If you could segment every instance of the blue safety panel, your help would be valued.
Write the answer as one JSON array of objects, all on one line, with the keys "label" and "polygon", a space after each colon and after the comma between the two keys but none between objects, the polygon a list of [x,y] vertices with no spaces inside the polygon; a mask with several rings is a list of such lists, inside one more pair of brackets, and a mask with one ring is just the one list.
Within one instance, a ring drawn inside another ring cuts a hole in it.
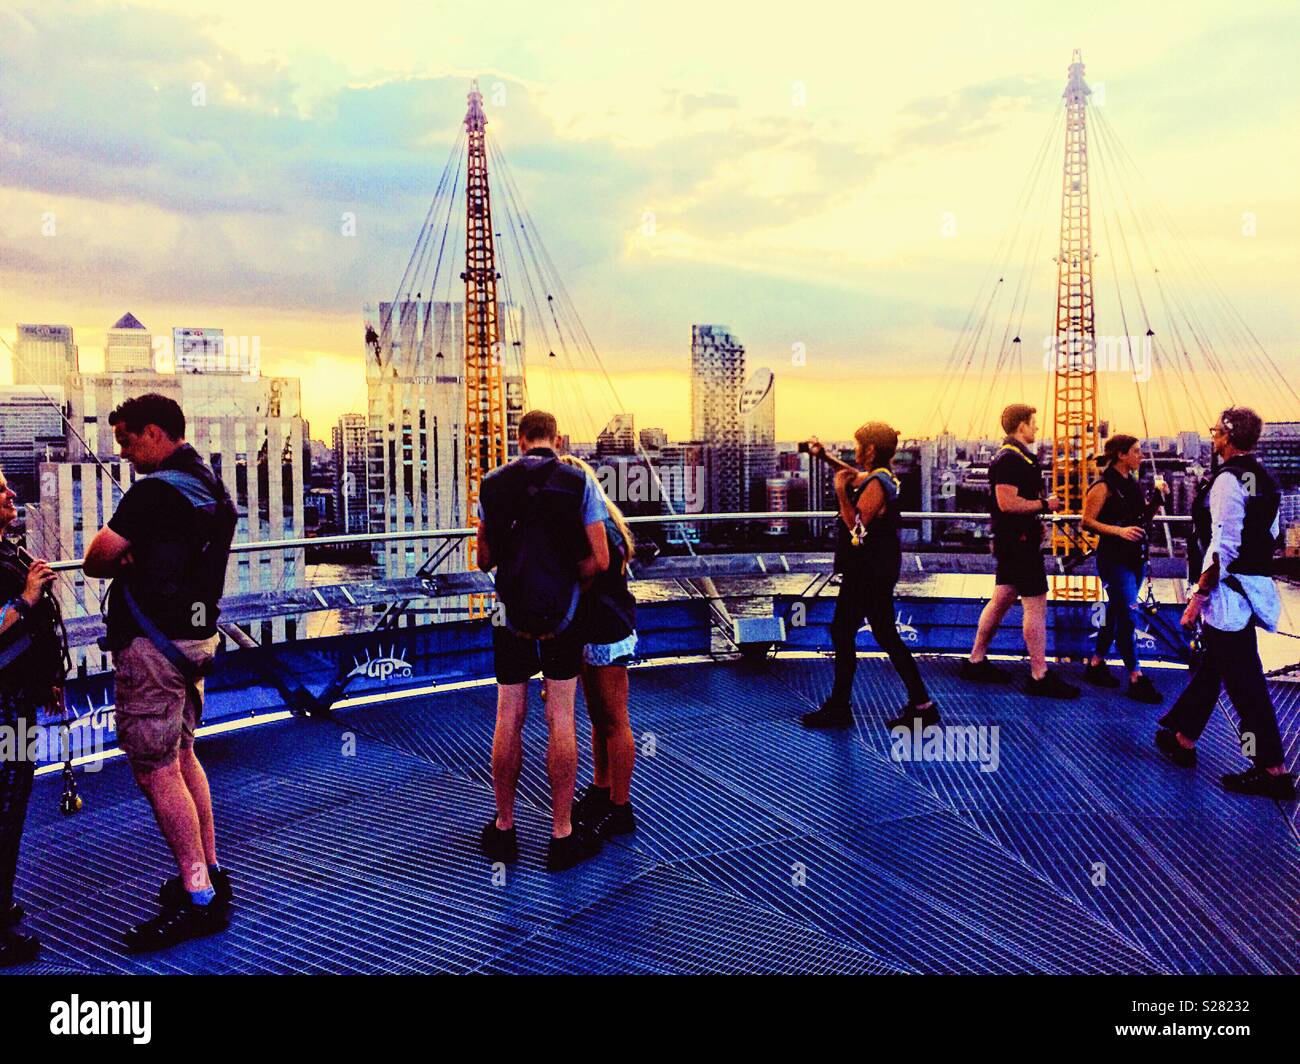
[{"label": "blue safety panel", "polygon": [[[496,690],[490,684],[340,710],[332,720],[291,719],[202,739],[200,749],[214,792],[222,861],[233,872],[238,898],[229,931],[149,958],[126,957],[116,942],[126,926],[151,914],[156,884],[174,871],[150,813],[120,757],[79,779],[87,810],[72,819],[58,814],[58,774],[37,780],[17,890],[46,946],[36,972],[865,972],[1293,972],[1300,969],[1300,847],[1291,806],[1223,794],[1216,775],[1240,764],[1231,712],[1223,706],[1204,735],[1199,769],[1184,772],[1165,763],[1150,743],[1158,710],[1090,689],[1075,703],[1030,699],[1016,686],[992,689],[962,683],[956,658],[923,657],[920,665],[952,731],[931,751],[893,739],[882,725],[903,700],[903,688],[884,659],[862,658],[855,685],[855,728],[835,733],[807,732],[796,721],[829,690],[830,660],[780,657],[768,661],[655,665],[631,670],[632,720],[639,752],[632,794],[640,828],[580,868],[550,876],[542,868],[549,826],[545,720],[534,684],[519,790],[520,862],[499,877],[477,851],[477,833],[493,813],[489,764]],[[1292,759],[1297,749],[1299,688],[1273,687]],[[1153,678],[1171,696],[1187,676],[1180,668],[1153,668]],[[584,711],[580,707],[580,782],[591,779]]]},{"label": "blue safety panel", "polygon": [[[490,622],[486,619],[399,628],[382,632],[350,634],[220,652],[205,683],[205,723],[280,710],[284,699],[276,682],[290,677],[314,698],[333,687],[334,700],[493,677],[492,633]],[[703,598],[683,601],[640,604],[637,611],[637,660],[708,654],[711,637],[709,605]],[[68,683],[66,703],[76,718],[71,730],[71,748],[75,755],[115,744],[112,673],[101,673],[75,678]]]},{"label": "blue safety panel", "polygon": [[[943,653],[966,653],[972,644],[984,602],[975,598],[896,597],[896,625],[903,640],[913,651]],[[1076,658],[1092,653],[1107,602],[1076,603],[1050,600],[1048,616],[1048,655]],[[782,594],[774,598],[774,614],[786,621],[786,645],[794,649],[831,650],[829,627],[835,610],[835,596],[804,597]],[[1160,603],[1153,606],[1139,605],[1135,619],[1137,651],[1142,660],[1186,663],[1189,642],[1178,626],[1183,607],[1175,603]],[[1007,614],[994,637],[990,650],[996,654],[1024,654],[1021,606],[1017,603]],[[860,650],[873,651],[880,649],[865,621],[859,630],[857,643]]]}]

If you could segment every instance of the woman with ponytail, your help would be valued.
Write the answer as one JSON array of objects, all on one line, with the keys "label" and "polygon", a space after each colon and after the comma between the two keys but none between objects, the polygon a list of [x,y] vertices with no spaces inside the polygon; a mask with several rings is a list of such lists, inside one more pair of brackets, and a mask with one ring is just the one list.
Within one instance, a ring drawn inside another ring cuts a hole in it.
[{"label": "woman with ponytail", "polygon": [[1117,647],[1128,673],[1127,697],[1136,701],[1153,704],[1161,702],[1161,696],[1137,663],[1133,611],[1144,576],[1145,562],[1146,526],[1157,509],[1164,504],[1166,489],[1163,479],[1157,476],[1154,491],[1148,499],[1136,476],[1142,460],[1141,444],[1135,436],[1119,434],[1108,439],[1098,463],[1104,474],[1092,485],[1086,497],[1082,522],[1083,528],[1099,536],[1096,557],[1098,573],[1107,593],[1107,606],[1093,656],[1085,669],[1084,679],[1095,686],[1114,689],[1121,684],[1106,667],[1105,657],[1113,644]]}]

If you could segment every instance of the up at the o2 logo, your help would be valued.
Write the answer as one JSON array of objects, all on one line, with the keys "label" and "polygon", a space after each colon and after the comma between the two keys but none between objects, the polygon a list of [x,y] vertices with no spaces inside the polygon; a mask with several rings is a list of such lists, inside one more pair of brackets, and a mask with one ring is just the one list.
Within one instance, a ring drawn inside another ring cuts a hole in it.
[{"label": "up at the o2 logo", "polygon": [[363,678],[386,682],[392,679],[406,679],[412,677],[412,668],[403,658],[396,656],[395,650],[386,656],[367,657],[366,661],[358,662],[349,674],[349,678]]},{"label": "up at the o2 logo", "polygon": [[[919,643],[919,632],[910,622],[910,618],[906,619],[899,613],[896,617],[896,627],[899,635],[905,643],[914,644]],[[859,627],[859,632],[872,632],[870,624],[866,622]]]}]

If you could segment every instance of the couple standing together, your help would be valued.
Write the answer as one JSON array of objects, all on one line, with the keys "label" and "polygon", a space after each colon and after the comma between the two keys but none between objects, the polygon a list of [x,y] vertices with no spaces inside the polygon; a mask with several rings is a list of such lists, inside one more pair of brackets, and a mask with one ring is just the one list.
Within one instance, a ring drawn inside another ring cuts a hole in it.
[{"label": "couple standing together", "polygon": [[[492,862],[513,862],[519,854],[514,812],[529,680],[541,671],[548,733],[547,766],[552,798],[552,828],[545,865],[550,872],[567,869],[598,854],[605,839],[636,830],[629,794],[636,749],[628,715],[628,665],[636,649],[635,602],[628,587],[628,565],[634,554],[633,537],[619,508],[606,496],[589,465],[572,455],[557,456],[558,427],[554,415],[535,409],[522,415],[518,431],[519,457],[484,477],[479,495],[476,563],[484,573],[494,569],[497,606],[492,615],[494,668],[499,696],[491,762],[497,814],[481,833],[481,850]],[[576,769],[575,694],[579,675],[592,725],[593,782],[575,802]]]}]

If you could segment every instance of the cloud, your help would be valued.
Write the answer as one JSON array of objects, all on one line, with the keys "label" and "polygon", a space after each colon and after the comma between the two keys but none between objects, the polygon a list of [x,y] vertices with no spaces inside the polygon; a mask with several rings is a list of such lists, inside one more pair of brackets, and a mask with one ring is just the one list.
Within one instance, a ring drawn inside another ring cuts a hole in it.
[{"label": "cloud", "polygon": [[666,113],[673,114],[687,121],[703,113],[721,110],[734,110],[740,108],[740,100],[736,95],[718,92],[694,93],[682,91],[668,91],[669,99],[665,107]]},{"label": "cloud", "polygon": [[904,127],[895,138],[895,145],[900,150],[943,147],[980,139],[1004,127],[1014,115],[1054,99],[1053,87],[1046,79],[1038,77],[1002,77],[963,87],[957,91],[940,96],[918,97],[903,108]]}]

